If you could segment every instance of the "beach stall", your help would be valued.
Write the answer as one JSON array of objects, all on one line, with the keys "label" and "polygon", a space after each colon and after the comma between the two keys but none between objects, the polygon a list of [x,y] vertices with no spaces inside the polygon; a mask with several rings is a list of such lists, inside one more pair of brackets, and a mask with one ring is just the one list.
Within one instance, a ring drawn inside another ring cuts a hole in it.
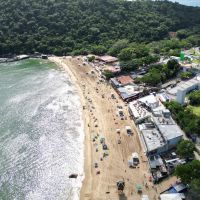
[{"label": "beach stall", "polygon": [[141,184],[136,184],[136,189],[137,193],[141,193],[143,188]]}]

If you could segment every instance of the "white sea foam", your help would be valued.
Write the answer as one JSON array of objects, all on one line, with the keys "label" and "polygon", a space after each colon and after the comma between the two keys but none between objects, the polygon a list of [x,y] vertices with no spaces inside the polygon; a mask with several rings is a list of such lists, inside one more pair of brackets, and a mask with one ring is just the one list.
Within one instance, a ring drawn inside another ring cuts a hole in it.
[{"label": "white sea foam", "polygon": [[[0,122],[2,134],[0,134],[0,150],[1,154],[0,171],[1,175],[0,186],[8,182],[6,196],[17,200],[21,199],[34,200],[78,200],[84,174],[84,126],[82,118],[82,109],[80,99],[74,86],[69,79],[69,76],[63,72],[49,69],[47,70],[32,74],[27,72],[19,81],[16,85],[17,89],[12,87],[11,94],[7,94],[7,97],[0,107],[3,115]],[[77,179],[69,179],[69,174],[76,173],[79,175]],[[36,80],[33,82],[27,82],[27,80]],[[18,191],[13,194],[12,190]],[[17,81],[13,80],[10,84]]]}]

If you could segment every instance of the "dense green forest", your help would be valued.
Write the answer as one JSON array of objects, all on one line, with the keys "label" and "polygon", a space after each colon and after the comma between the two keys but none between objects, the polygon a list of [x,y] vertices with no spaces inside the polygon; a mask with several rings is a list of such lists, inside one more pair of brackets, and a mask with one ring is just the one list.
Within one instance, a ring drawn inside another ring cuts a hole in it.
[{"label": "dense green forest", "polygon": [[[198,25],[200,25],[200,8],[190,7],[184,6],[179,4],[166,1],[138,1],[110,0],[19,0],[0,0],[0,54],[15,53],[29,53],[37,51],[44,53],[52,53],[58,55],[68,54],[72,52],[75,54],[91,52],[99,54],[105,53],[118,39],[126,39],[131,43],[133,42],[142,43],[140,42],[149,43],[167,38],[170,31],[179,31],[178,36],[180,40],[187,38],[192,41],[196,38],[200,41],[198,34],[199,30]],[[159,51],[160,47],[164,43],[153,43],[154,51]]]}]

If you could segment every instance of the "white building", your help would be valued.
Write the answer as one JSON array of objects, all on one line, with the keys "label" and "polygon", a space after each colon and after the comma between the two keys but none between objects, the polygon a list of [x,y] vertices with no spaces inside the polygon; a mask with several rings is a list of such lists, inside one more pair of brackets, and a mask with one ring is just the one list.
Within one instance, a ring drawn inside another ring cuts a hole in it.
[{"label": "white building", "polygon": [[153,95],[148,96],[144,97],[133,102],[129,103],[129,111],[138,126],[140,139],[143,145],[145,153],[149,155],[161,154],[175,147],[183,137],[183,132],[172,118],[169,110],[165,108],[163,104],[158,100],[160,99]]},{"label": "white building", "polygon": [[175,86],[175,87],[167,89],[167,92],[170,97],[175,100],[181,104],[184,104],[185,100],[185,98],[186,94],[193,90],[198,89],[200,89],[200,77],[198,76],[194,77],[194,78],[187,81],[182,81]]}]

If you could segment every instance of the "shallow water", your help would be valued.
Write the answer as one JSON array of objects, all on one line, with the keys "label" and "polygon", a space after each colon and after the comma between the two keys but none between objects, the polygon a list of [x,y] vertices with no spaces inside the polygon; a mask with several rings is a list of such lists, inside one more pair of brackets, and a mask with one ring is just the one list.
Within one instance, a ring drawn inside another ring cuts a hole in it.
[{"label": "shallow water", "polygon": [[48,61],[41,60],[30,59],[17,62],[5,64],[0,64],[0,161],[0,200],[53,200],[78,199],[78,193],[81,183],[82,175],[77,179],[69,179],[68,176],[73,173],[83,174],[83,129],[80,100],[76,90],[66,73],[56,68],[56,66]]}]

